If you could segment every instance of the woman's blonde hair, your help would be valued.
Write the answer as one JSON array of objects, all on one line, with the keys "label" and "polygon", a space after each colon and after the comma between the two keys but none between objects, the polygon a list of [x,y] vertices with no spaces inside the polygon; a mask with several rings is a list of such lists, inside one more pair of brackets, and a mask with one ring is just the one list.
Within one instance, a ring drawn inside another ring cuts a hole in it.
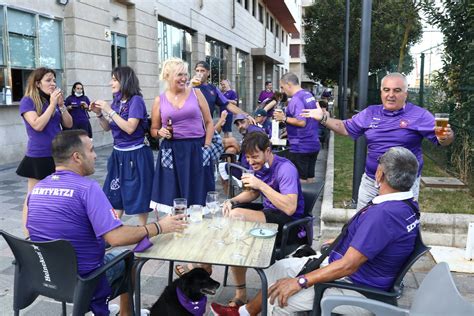
[{"label": "woman's blonde hair", "polygon": [[188,73],[188,63],[179,58],[171,58],[163,62],[162,69],[160,76],[160,80],[164,80],[168,81],[170,77],[170,75],[175,74],[183,70],[187,73]]},{"label": "woman's blonde hair", "polygon": [[46,101],[41,99],[40,90],[37,85],[47,73],[52,73],[56,79],[56,74],[54,70],[44,67],[35,69],[28,77],[27,85],[25,93],[25,96],[29,97],[33,100],[35,107],[36,113],[40,116],[43,112],[43,103]]}]

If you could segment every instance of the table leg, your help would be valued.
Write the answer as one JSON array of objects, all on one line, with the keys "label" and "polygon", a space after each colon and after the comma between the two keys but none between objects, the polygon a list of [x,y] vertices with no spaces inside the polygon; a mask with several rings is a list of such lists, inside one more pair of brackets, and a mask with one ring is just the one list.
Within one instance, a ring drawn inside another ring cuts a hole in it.
[{"label": "table leg", "polygon": [[148,260],[149,259],[138,259],[138,260],[135,264],[135,312],[134,314],[139,316],[141,313],[141,287],[140,278],[141,270],[143,266]]},{"label": "table leg", "polygon": [[267,279],[263,269],[255,268],[256,271],[260,277],[261,281],[262,304],[262,308],[261,313],[262,316],[267,316],[268,287]]},{"label": "table leg", "polygon": [[173,280],[174,265],[174,261],[169,261],[169,265],[168,278],[168,285],[172,285],[171,284]]}]

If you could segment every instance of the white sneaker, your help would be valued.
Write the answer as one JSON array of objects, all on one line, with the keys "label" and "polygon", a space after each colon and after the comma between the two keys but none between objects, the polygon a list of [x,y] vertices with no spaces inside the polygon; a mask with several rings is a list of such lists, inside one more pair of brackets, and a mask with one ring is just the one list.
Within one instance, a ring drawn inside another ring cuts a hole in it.
[{"label": "white sneaker", "polygon": [[146,316],[150,315],[150,311],[146,309],[141,309],[140,311],[140,315],[142,316]]}]

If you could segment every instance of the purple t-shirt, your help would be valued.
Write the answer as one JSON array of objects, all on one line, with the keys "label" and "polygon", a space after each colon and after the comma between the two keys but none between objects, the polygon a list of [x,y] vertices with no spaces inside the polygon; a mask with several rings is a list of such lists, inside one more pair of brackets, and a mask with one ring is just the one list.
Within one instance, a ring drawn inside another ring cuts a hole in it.
[{"label": "purple t-shirt", "polygon": [[352,138],[356,139],[362,135],[365,135],[367,142],[367,156],[365,172],[370,178],[374,179],[377,166],[377,159],[382,155],[390,148],[396,146],[401,146],[406,148],[413,152],[419,163],[418,175],[420,175],[423,165],[423,158],[421,145],[423,138],[426,138],[434,144],[438,144],[434,131],[435,122],[432,114],[428,111],[411,103],[407,103],[403,109],[396,111],[390,111],[383,109],[383,105],[372,105],[355,115],[350,119],[343,121],[347,131]]},{"label": "purple t-shirt", "polygon": [[[291,194],[297,194],[297,205],[295,213],[291,217],[295,219],[301,218],[304,213],[304,199],[301,188],[298,171],[291,161],[285,158],[275,155],[274,154],[273,164],[268,168],[264,167],[263,169],[256,172],[256,177],[260,179],[276,191],[284,195]],[[264,209],[271,209],[278,210],[270,201],[266,196],[262,194],[263,198],[263,203]]]},{"label": "purple t-shirt", "polygon": [[[89,116],[88,112],[84,109],[82,108],[81,103],[81,102],[85,102],[88,106],[90,103],[90,101],[87,96],[83,95],[79,97],[78,97],[74,95],[71,95],[66,98],[65,102],[65,106],[71,106],[72,108],[69,112],[72,117],[73,120],[73,124],[81,122],[88,122],[89,120]],[[75,124],[73,127],[74,128]]]},{"label": "purple t-shirt", "polygon": [[[52,140],[61,130],[61,113],[57,107],[54,114],[50,119],[42,131],[35,131],[28,122],[24,119],[23,114],[32,111],[36,112],[35,106],[33,100],[29,97],[26,96],[21,99],[19,108],[20,114],[23,118],[25,124],[28,137],[26,156],[31,157],[52,157]],[[43,105],[43,113],[49,105],[49,101],[46,101]]]},{"label": "purple t-shirt", "polygon": [[319,124],[316,120],[302,117],[301,113],[303,109],[316,109],[316,101],[313,95],[309,92],[302,89],[293,95],[286,109],[286,116],[306,121],[305,127],[298,127],[293,125],[287,124],[286,127],[288,138],[290,145],[290,152],[297,153],[312,153],[320,151],[320,145],[318,135],[318,130]]},{"label": "purple t-shirt", "polygon": [[228,99],[223,95],[221,91],[211,84],[206,83],[198,86],[197,88],[199,88],[203,94],[206,99],[208,103],[211,115],[212,117],[213,115],[215,110],[215,106],[218,106],[222,109],[220,110],[227,109]]},{"label": "purple t-shirt", "polygon": [[[412,209],[402,201],[396,201],[392,200],[373,205],[353,219],[349,225],[345,236],[330,254],[329,263],[341,259],[349,247],[353,247],[369,259],[353,274],[349,277],[354,283],[372,287],[386,291],[392,286],[400,269],[414,249],[415,240],[419,230],[419,223]],[[411,202],[417,206],[416,202]]]},{"label": "purple t-shirt", "polygon": [[267,102],[271,100],[274,94],[274,92],[272,91],[262,90],[259,95],[258,99],[258,103]]},{"label": "purple t-shirt", "polygon": [[147,127],[147,112],[145,103],[142,96],[136,95],[125,101],[126,102],[121,101],[121,93],[114,94],[114,98],[111,108],[126,121],[130,118],[135,118],[140,120],[135,131],[130,135],[124,131],[113,121],[109,124],[111,129],[114,141],[114,145],[120,148],[126,148],[143,144],[145,135],[145,131]]},{"label": "purple t-shirt", "polygon": [[181,110],[173,106],[166,97],[166,93],[160,94],[160,106],[161,122],[163,127],[167,126],[168,117],[171,117],[173,129],[173,139],[181,139],[200,138],[205,136],[205,132],[202,113],[198,101],[195,91],[192,89]]},{"label": "purple t-shirt", "polygon": [[[33,189],[28,199],[28,216],[26,225],[33,241],[44,241],[62,239],[69,241],[72,245],[77,256],[78,272],[81,276],[85,276],[103,265],[105,246],[103,235],[122,225],[106,196],[96,181],[79,175],[71,171],[58,171],[39,182]],[[99,307],[107,309],[105,298],[111,290],[104,277],[95,291],[95,297],[102,297]]]}]

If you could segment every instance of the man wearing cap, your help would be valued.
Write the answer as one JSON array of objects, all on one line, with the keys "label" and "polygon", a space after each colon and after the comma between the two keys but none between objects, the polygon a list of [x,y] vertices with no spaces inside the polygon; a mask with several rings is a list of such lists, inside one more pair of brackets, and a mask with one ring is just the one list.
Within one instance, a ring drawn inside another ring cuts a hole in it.
[{"label": "man wearing cap", "polygon": [[[265,133],[265,130],[251,123],[247,117],[247,115],[242,113],[236,115],[233,122],[242,136],[242,142],[248,134],[254,132],[260,132]],[[239,156],[238,163],[245,168],[249,168],[250,167],[247,161],[244,153],[241,153],[241,147],[239,142],[233,137],[230,137],[222,139],[225,153],[238,154]],[[227,172],[227,163],[223,162],[218,166],[222,184],[225,192],[228,187],[227,182],[229,178],[229,174]],[[242,173],[240,169],[234,169],[232,175],[239,181]]]},{"label": "man wearing cap", "polygon": [[318,136],[318,132],[319,122],[304,117],[300,115],[304,109],[316,109],[316,101],[313,95],[309,92],[301,88],[298,77],[293,73],[286,73],[280,80],[281,89],[291,98],[286,109],[286,113],[279,111],[274,111],[274,118],[278,121],[285,122],[286,126],[288,141],[290,145],[290,152],[289,159],[294,163],[298,170],[301,182],[314,182],[315,178],[315,168],[317,156],[320,149],[320,144]]},{"label": "man wearing cap", "polygon": [[272,129],[271,121],[267,119],[267,113],[268,112],[263,109],[257,109],[254,114],[256,125],[257,126],[263,129],[268,136],[271,137]]},{"label": "man wearing cap", "polygon": [[216,105],[229,111],[236,114],[245,112],[237,106],[237,102],[234,100],[228,100],[217,87],[210,83],[208,83],[208,80],[210,72],[210,68],[209,64],[205,61],[200,61],[195,65],[195,70],[196,74],[191,81],[191,83],[201,90],[208,103],[211,114],[213,117]]}]

